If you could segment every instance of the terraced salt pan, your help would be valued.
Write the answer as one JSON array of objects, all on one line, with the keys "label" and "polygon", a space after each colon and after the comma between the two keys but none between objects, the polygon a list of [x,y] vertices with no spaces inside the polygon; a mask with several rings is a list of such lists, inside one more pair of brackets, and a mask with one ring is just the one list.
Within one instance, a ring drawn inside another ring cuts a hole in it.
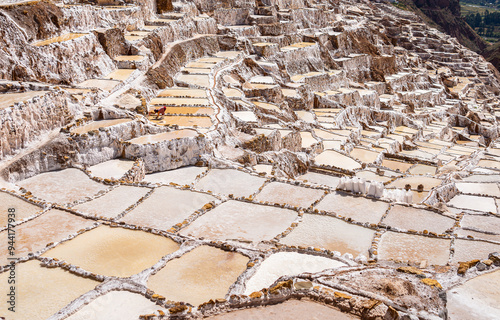
[{"label": "terraced salt pan", "polygon": [[412,177],[406,177],[398,179],[387,186],[389,188],[401,188],[399,189],[405,188],[406,184],[410,184],[412,190],[417,190],[418,185],[422,184],[424,188],[423,191],[429,191],[433,188],[442,184],[442,180],[435,178],[429,177],[416,176]]},{"label": "terraced salt pan", "polygon": [[253,168],[257,173],[264,173],[268,175],[272,175],[273,167],[272,165],[268,165],[260,164],[258,165],[254,165]]},{"label": "terraced salt pan", "polygon": [[478,194],[491,196],[496,197],[500,197],[500,191],[497,184],[495,183],[464,183],[456,182],[456,186],[461,193]]},{"label": "terraced salt pan", "polygon": [[66,319],[67,320],[86,320],[90,319],[97,320],[107,320],[111,319],[130,320],[138,320],[140,315],[150,314],[161,310],[166,313],[166,309],[160,306],[139,294],[126,291],[111,291],[97,298]]},{"label": "terraced salt pan", "polygon": [[165,296],[168,300],[189,302],[194,305],[198,305],[211,299],[224,298],[228,291],[230,286],[236,281],[238,276],[246,269],[246,265],[249,259],[241,254],[233,252],[228,252],[209,246],[201,246],[185,254],[181,257],[168,262],[164,268],[149,278],[147,286],[159,294]]},{"label": "terraced salt pan", "polygon": [[207,95],[205,90],[203,89],[185,88],[179,87],[175,87],[173,88],[168,88],[160,92],[157,96],[160,97],[176,97],[197,98],[205,98]]},{"label": "terraced salt pan", "polygon": [[480,167],[484,167],[491,168],[500,169],[500,162],[492,160],[487,160],[483,159],[479,161],[477,166]]},{"label": "terraced salt pan", "polygon": [[225,96],[229,98],[233,98],[238,99],[236,98],[241,98],[243,93],[240,90],[232,88],[223,88],[222,90]]},{"label": "terraced salt pan", "polygon": [[335,189],[339,183],[340,179],[339,177],[322,174],[317,173],[313,172],[307,172],[307,173],[301,176],[297,177],[298,180],[301,180],[305,182],[311,182],[320,185],[324,185]]},{"label": "terraced salt pan", "polygon": [[92,174],[94,176],[106,179],[119,179],[125,175],[125,173],[129,171],[134,165],[134,161],[127,160],[123,159],[114,159],[89,167],[89,170]]},{"label": "terraced salt pan", "polygon": [[104,79],[108,79],[115,80],[124,81],[128,79],[136,69],[118,69],[105,76]]},{"label": "terraced salt pan", "polygon": [[209,128],[212,124],[212,120],[207,116],[165,116],[158,120],[151,118],[149,120],[163,126],[168,125],[176,125],[182,127],[196,127]]},{"label": "terraced salt pan", "polygon": [[316,156],[314,160],[318,165],[331,166],[347,170],[352,170],[361,169],[361,165],[353,159],[346,156],[338,152],[331,150],[327,150]]},{"label": "terraced salt pan", "polygon": [[343,193],[337,192],[329,194],[314,207],[317,209],[336,213],[342,216],[351,218],[355,221],[362,222],[366,222],[378,224],[383,215],[384,215],[389,207],[388,203],[382,201],[378,201],[361,197],[356,197]]},{"label": "terraced salt pan", "polygon": [[43,208],[30,203],[8,193],[0,191],[0,212],[3,212],[0,216],[0,228],[6,227],[8,223],[8,208],[15,208],[15,221],[17,222],[21,221],[42,211]]},{"label": "terraced salt pan", "polygon": [[342,254],[346,253],[350,253],[354,256],[362,254],[368,258],[368,253],[375,231],[369,229],[345,222],[339,219],[332,217],[320,215],[304,214],[303,220],[299,224],[293,231],[284,238],[279,241],[285,245],[306,246],[310,246],[328,249],[334,251],[338,251]]},{"label": "terraced salt pan", "polygon": [[216,239],[220,240],[235,239],[257,242],[265,240],[270,240],[288,228],[297,217],[297,213],[291,210],[231,200],[222,204],[200,217],[179,233],[185,235],[190,235],[198,238],[203,237],[209,239]]},{"label": "terraced salt pan", "polygon": [[409,163],[396,161],[392,160],[384,159],[381,165],[390,169],[396,171],[398,170],[402,172],[405,172],[413,165]]},{"label": "terraced salt pan", "polygon": [[319,319],[340,320],[353,320],[358,318],[350,314],[344,313],[338,310],[325,305],[314,302],[307,299],[303,299],[299,300],[289,300],[280,304],[254,308],[248,308],[206,318],[209,320],[244,320],[267,319],[292,320],[300,319],[321,320]]},{"label": "terraced salt pan", "polygon": [[75,39],[89,34],[81,33],[69,33],[60,36],[54,37],[49,39],[36,42],[31,45],[36,46],[44,46],[55,43],[58,43]]},{"label": "terraced salt pan", "polygon": [[45,256],[59,259],[78,266],[87,271],[107,276],[128,277],[154,265],[163,256],[175,251],[180,247],[177,243],[165,237],[141,231],[127,229],[115,227],[113,228],[104,225],[79,235],[71,240],[59,245],[43,254]]},{"label": "terraced salt pan", "polygon": [[389,211],[388,215],[383,219],[383,223],[390,226],[406,230],[411,230],[422,231],[426,230],[430,232],[434,232],[440,234],[453,227],[455,220],[431,211],[417,208],[395,205]]},{"label": "terraced salt pan", "polygon": [[323,190],[294,186],[289,184],[276,182],[271,182],[270,184],[266,185],[256,197],[255,200],[257,201],[284,204],[305,208],[310,206],[314,202],[320,199],[324,192]]},{"label": "terraced salt pan", "polygon": [[[58,242],[70,235],[75,233],[79,230],[93,225],[94,221],[85,219],[75,215],[56,209],[52,209],[34,219],[15,227],[16,235],[16,242],[15,249],[16,257],[22,257],[26,256],[31,252],[36,252],[46,247],[46,245],[52,242]],[[0,244],[0,265],[4,265],[7,263],[8,251],[8,243],[5,241]],[[2,238],[7,239],[7,230],[0,232]]]},{"label": "terraced salt pan", "polygon": [[77,169],[70,168],[59,171],[46,172],[19,182],[16,184],[22,187],[33,193],[32,194],[37,197],[51,202],[62,203],[67,203],[90,196],[96,195],[99,191],[108,189],[109,187],[92,180],[84,173]]},{"label": "terraced salt pan", "polygon": [[151,189],[123,185],[116,188],[102,196],[94,200],[73,207],[73,209],[88,215],[99,216],[110,219],[114,218],[123,212],[138,201],[150,191]]},{"label": "terraced salt pan", "polygon": [[257,192],[259,188],[263,185],[266,180],[265,178],[257,177],[238,170],[228,169],[212,169],[208,174],[197,182],[194,186],[198,189],[227,195],[232,194],[236,197],[246,197]]},{"label": "terraced salt pan", "polygon": [[179,114],[186,115],[184,114],[193,115],[213,115],[214,113],[214,109],[209,107],[165,107],[165,114]]},{"label": "terraced salt pan", "polygon": [[466,177],[462,179],[463,181],[474,182],[500,182],[500,175],[488,174],[482,174],[480,175],[473,175]]},{"label": "terraced salt pan", "polygon": [[89,131],[96,130],[103,128],[109,127],[120,124],[130,122],[132,121],[132,119],[124,118],[125,119],[121,119],[105,120],[95,121],[85,125],[71,130],[71,133],[80,134],[88,133]]},{"label": "terraced salt pan", "polygon": [[470,228],[474,230],[483,231],[491,233],[495,233],[500,235],[500,217],[490,216],[468,215],[464,215],[460,223],[461,227],[466,228]]},{"label": "terraced salt pan", "polygon": [[350,156],[352,157],[359,160],[364,163],[372,163],[376,160],[379,155],[379,153],[377,152],[368,150],[363,148],[358,148],[356,147],[351,151]]},{"label": "terraced salt pan", "polygon": [[152,183],[159,183],[168,184],[172,182],[180,185],[184,185],[193,183],[196,177],[206,171],[208,169],[205,167],[199,167],[190,166],[182,168],[149,174],[145,175],[144,181]]},{"label": "terraced salt pan", "polygon": [[433,175],[436,173],[436,167],[422,164],[418,164],[416,165],[407,171],[411,174],[418,175],[424,175],[428,174]]},{"label": "terraced salt pan", "polygon": [[202,87],[209,87],[209,79],[208,75],[190,74],[178,74],[176,77],[177,80],[191,85],[194,85]]},{"label": "terraced salt pan", "polygon": [[306,111],[294,111],[298,118],[302,120],[307,123],[314,123],[315,121],[313,113]]},{"label": "terraced salt pan", "polygon": [[141,136],[127,141],[133,144],[139,144],[141,145],[149,143],[155,143],[164,141],[168,141],[176,139],[191,137],[197,136],[198,134],[195,130],[187,129],[180,130],[176,130],[168,132],[164,132],[156,134]]},{"label": "terraced salt pan", "polygon": [[378,248],[378,256],[379,260],[388,260],[411,261],[419,263],[425,259],[431,265],[445,265],[448,261],[450,250],[450,240],[400,233],[388,231],[382,235]]},{"label": "terraced salt pan", "polygon": [[252,111],[234,111],[230,113],[239,120],[245,122],[257,122],[258,120],[254,112]]},{"label": "terraced salt pan", "polygon": [[318,140],[315,139],[310,132],[300,132],[300,134],[302,141],[301,147],[304,149],[310,148],[312,146],[317,143],[318,143]]},{"label": "terraced salt pan", "polygon": [[162,230],[166,230],[187,218],[197,210],[202,208],[206,204],[217,199],[209,195],[201,193],[185,190],[181,190],[170,187],[161,187],[154,190],[153,194],[131,211],[124,216],[121,220],[129,224],[137,225],[155,228]]},{"label": "terraced salt pan", "polygon": [[28,92],[18,93],[2,93],[0,96],[0,110],[4,109],[17,103],[26,101],[33,98],[33,97],[46,95],[45,94],[49,91],[26,91]]},{"label": "terraced salt pan", "polygon": [[451,205],[457,208],[473,210],[496,213],[497,210],[494,198],[475,196],[467,195],[463,195],[459,194],[452,198],[447,204]]},{"label": "terraced salt pan", "polygon": [[301,274],[306,272],[310,273],[314,273],[329,269],[338,268],[346,265],[341,262],[324,257],[317,256],[292,252],[278,252],[268,257],[258,268],[257,272],[246,282],[244,294],[249,295],[254,292],[259,291],[270,286],[281,276],[289,276]]},{"label": "terraced salt pan", "polygon": [[[7,316],[9,320],[46,320],[79,296],[95,288],[99,282],[72,274],[60,268],[47,268],[41,267],[38,259],[16,264],[16,312],[7,311],[8,304],[3,301],[0,305],[0,315]],[[6,294],[10,291],[8,281],[9,272],[4,272],[0,274],[0,288],[1,292]]]},{"label": "terraced salt pan", "polygon": [[487,242],[483,241],[469,240],[456,239],[454,244],[455,250],[452,260],[453,263],[458,264],[458,262],[464,262],[469,261],[475,259],[479,259],[483,260],[488,258],[489,253],[496,252],[500,252],[500,245]]},{"label": "terraced salt pan", "polygon": [[356,173],[356,177],[365,179],[368,181],[373,181],[380,182],[384,183],[389,181],[393,178],[381,175],[369,170],[364,170]]},{"label": "terraced salt pan", "polygon": [[202,106],[209,106],[210,104],[209,100],[206,98],[195,98],[175,97],[162,97],[158,98],[153,98],[150,102],[151,105],[162,105],[183,106],[187,105]]},{"label": "terraced salt pan", "polygon": [[463,320],[476,319],[493,320],[500,319],[500,291],[498,285],[493,285],[500,283],[500,271],[496,271],[491,273],[482,275],[468,281],[464,284],[447,291],[447,304],[448,316],[450,320]]}]

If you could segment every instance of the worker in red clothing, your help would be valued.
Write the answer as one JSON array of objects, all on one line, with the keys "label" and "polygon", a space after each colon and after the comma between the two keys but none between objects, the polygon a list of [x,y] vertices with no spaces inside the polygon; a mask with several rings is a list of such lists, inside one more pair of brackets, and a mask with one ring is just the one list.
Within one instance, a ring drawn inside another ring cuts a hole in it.
[{"label": "worker in red clothing", "polygon": [[158,109],[155,109],[154,112],[157,116],[157,120],[160,116],[161,115],[165,115],[166,110],[166,106],[164,106]]}]

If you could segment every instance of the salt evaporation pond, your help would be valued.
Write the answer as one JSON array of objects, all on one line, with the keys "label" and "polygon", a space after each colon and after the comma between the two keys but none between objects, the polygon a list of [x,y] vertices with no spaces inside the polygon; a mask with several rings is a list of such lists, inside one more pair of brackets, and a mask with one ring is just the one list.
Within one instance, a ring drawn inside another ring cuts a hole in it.
[{"label": "salt evaporation pond", "polygon": [[[42,211],[44,209],[27,201],[5,192],[0,191],[0,212],[7,213],[9,208],[16,208],[16,223],[30,217]],[[6,227],[8,222],[8,214],[0,214],[0,228]]]},{"label": "salt evaporation pond", "polygon": [[78,266],[84,270],[103,275],[121,277],[128,277],[152,266],[159,261],[161,257],[175,251],[180,247],[177,243],[165,237],[141,231],[127,229],[115,227],[101,226],[84,233],[44,253],[43,256],[57,258]]},{"label": "salt evaporation pond", "polygon": [[431,265],[445,265],[448,261],[450,253],[450,244],[451,240],[447,239],[433,238],[429,237],[388,231],[382,235],[378,249],[378,256],[379,260],[389,260],[410,261],[418,263],[425,260]]},{"label": "salt evaporation pond", "polygon": [[284,244],[289,245],[324,248],[333,251],[337,251],[342,254],[349,253],[355,256],[362,254],[367,257],[375,231],[373,230],[348,223],[336,218],[322,215],[304,214],[302,222],[289,234],[279,241]]},{"label": "salt evaporation pond", "polygon": [[490,212],[497,213],[497,209],[495,199],[487,197],[474,196],[468,195],[461,195],[459,194],[452,198],[447,204],[457,208],[473,210],[477,211]]},{"label": "salt evaporation pond", "polygon": [[326,150],[314,158],[315,162],[319,165],[327,166],[331,166],[347,170],[352,170],[361,169],[361,165],[353,159],[346,156],[338,152],[331,150]]},{"label": "salt evaporation pond", "polygon": [[154,143],[176,139],[182,138],[193,137],[197,136],[199,134],[194,130],[185,129],[181,130],[177,130],[169,132],[157,133],[159,134],[141,136],[127,141],[133,144],[141,144]]},{"label": "salt evaporation pond", "polygon": [[239,253],[223,251],[223,250],[208,246],[201,246],[185,254],[179,258],[169,261],[164,268],[155,274],[149,277],[147,286],[159,294],[165,296],[167,300],[182,301],[190,303],[194,305],[198,305],[211,299],[224,298],[228,291],[230,286],[235,282],[240,274],[246,269],[246,265],[249,259]]},{"label": "salt evaporation pond", "polygon": [[362,148],[355,148],[351,151],[350,156],[364,163],[372,163],[376,160],[380,153]]},{"label": "salt evaporation pond", "polygon": [[22,187],[33,193],[32,194],[36,197],[52,202],[61,203],[68,203],[91,196],[96,195],[99,191],[108,189],[109,187],[92,180],[84,173],[78,169],[71,168],[62,170],[43,173],[16,183]]},{"label": "salt evaporation pond", "polygon": [[[11,312],[7,310],[8,304],[3,301],[0,305],[0,314],[5,315],[10,315],[9,320],[45,320],[49,318],[72,301],[87,292],[95,288],[99,282],[86,278],[78,276],[60,268],[46,268],[41,266],[39,260],[33,260],[16,264],[16,296],[17,296],[15,313]],[[4,293],[8,293],[8,280],[9,272],[4,272],[0,274],[0,290]]]},{"label": "salt evaporation pond", "polygon": [[302,187],[294,186],[289,184],[277,182],[268,183],[255,198],[256,201],[285,204],[298,207],[309,207],[314,202],[320,199],[324,194],[323,190]]},{"label": "salt evaporation pond", "polygon": [[241,171],[232,169],[211,169],[207,175],[199,180],[195,185],[196,188],[201,190],[228,195],[231,194],[237,197],[246,197],[256,192],[263,185],[266,180],[265,178],[257,177]]},{"label": "salt evaporation pond", "polygon": [[[39,216],[34,219],[15,227],[16,237],[16,242],[15,251],[17,257],[27,256],[28,253],[38,251],[45,248],[47,244],[54,242],[58,242],[70,235],[75,233],[79,230],[92,226],[95,221],[88,220],[61,210],[52,209]],[[8,242],[0,242],[0,265],[5,265],[8,261]],[[0,233],[1,238],[7,239],[8,230],[5,230]]]},{"label": "salt evaporation pond", "polygon": [[279,304],[234,311],[224,314],[208,317],[207,320],[246,320],[265,319],[288,320],[304,319],[315,320],[321,320],[325,319],[332,320],[354,320],[359,318],[353,315],[341,312],[341,311],[328,306],[311,301],[307,299],[302,299],[300,300],[289,300]]},{"label": "salt evaporation pond", "polygon": [[500,191],[498,185],[495,183],[471,183],[473,182],[466,183],[462,183],[456,182],[456,186],[461,193],[477,194],[482,195],[486,195],[496,197],[500,197]]},{"label": "salt evaporation pond", "polygon": [[307,172],[307,173],[298,177],[297,179],[306,182],[314,183],[315,184],[322,185],[335,189],[340,181],[339,177],[322,174],[317,173],[313,172]]},{"label": "salt evaporation pond", "polygon": [[389,211],[387,216],[383,219],[383,223],[389,226],[405,230],[410,230],[434,232],[439,234],[443,233],[454,226],[455,220],[432,211],[399,205],[394,205]]},{"label": "salt evaporation pond", "polygon": [[160,97],[177,97],[198,98],[205,98],[207,95],[205,90],[203,89],[186,88],[180,87],[174,87],[172,88],[168,88],[160,92],[157,96]]},{"label": "salt evaporation pond", "polygon": [[257,242],[271,239],[287,229],[297,217],[297,213],[291,210],[231,200],[230,200],[218,206],[214,209],[200,217],[180,232],[184,235],[189,235],[200,238],[201,237],[220,240],[235,239]]},{"label": "salt evaporation pond", "polygon": [[476,259],[480,259],[483,260],[488,258],[489,253],[496,252],[500,252],[500,244],[497,244],[483,241],[471,240],[456,239],[454,243],[455,251],[452,261],[453,263],[464,262]]},{"label": "salt evaporation pond", "polygon": [[391,188],[396,188],[403,189],[408,184],[410,185],[412,190],[416,190],[421,183],[424,191],[428,191],[435,187],[441,185],[442,180],[436,178],[428,177],[416,176],[412,176],[414,177],[409,177],[401,178],[391,183],[386,187]]},{"label": "salt evaporation pond", "polygon": [[500,294],[499,286],[494,284],[500,283],[500,271],[496,271],[491,273],[481,275],[473,279],[469,280],[464,284],[454,288],[447,292],[447,303],[448,315],[451,320],[468,320],[473,319],[496,320],[500,319]]},{"label": "salt evaporation pond", "polygon": [[159,310],[161,310],[166,313],[166,309],[149,300],[143,296],[139,294],[127,291],[111,291],[93,300],[68,318],[65,320],[109,320],[113,319],[120,320],[138,320],[140,315],[150,314]]},{"label": "salt evaporation pond", "polygon": [[160,183],[164,184],[175,183],[181,185],[187,185],[193,183],[198,175],[200,175],[208,169],[205,167],[201,167],[189,166],[171,170],[149,174],[145,175],[144,181],[152,183]]},{"label": "salt evaporation pond", "polygon": [[126,210],[126,209],[134,204],[147,194],[151,189],[123,185],[118,187],[107,193],[105,195],[91,201],[83,203],[73,207],[73,209],[88,215],[99,216],[110,219],[114,218]]},{"label": "salt evaporation pond", "polygon": [[258,268],[257,272],[246,282],[244,294],[249,295],[254,292],[259,291],[264,288],[267,288],[275,282],[280,276],[287,276],[298,275],[306,272],[310,273],[314,273],[329,269],[338,268],[346,265],[343,263],[329,258],[293,252],[278,252],[266,258]]},{"label": "salt evaporation pond", "polygon": [[153,194],[128,213],[120,220],[130,224],[144,226],[164,230],[168,229],[177,223],[182,222],[197,210],[201,209],[206,204],[217,199],[209,195],[187,190],[181,190],[170,187],[162,187],[154,189]]},{"label": "salt evaporation pond", "polygon": [[314,207],[317,209],[335,213],[339,215],[353,219],[355,221],[378,224],[383,215],[384,215],[389,207],[389,203],[382,201],[378,201],[361,197],[355,197],[345,193],[337,192],[329,194]]},{"label": "salt evaporation pond", "polygon": [[0,110],[6,108],[15,104],[16,103],[23,102],[33,98],[37,96],[41,96],[47,93],[49,91],[26,91],[28,92],[18,93],[2,93],[0,96]]},{"label": "salt evaporation pond", "polygon": [[68,33],[45,40],[40,41],[33,43],[33,46],[44,46],[55,43],[58,43],[75,39],[89,34],[85,33]]},{"label": "salt evaporation pond", "polygon": [[114,159],[89,167],[89,170],[93,176],[94,176],[106,179],[118,179],[124,176],[126,172],[127,172],[134,166],[134,161],[127,160],[123,159]]},{"label": "salt evaporation pond", "polygon": [[84,134],[89,132],[90,131],[113,126],[133,121],[132,119],[128,119],[127,118],[123,119],[103,120],[91,122],[83,126],[75,128],[71,130],[71,133],[80,134]]}]

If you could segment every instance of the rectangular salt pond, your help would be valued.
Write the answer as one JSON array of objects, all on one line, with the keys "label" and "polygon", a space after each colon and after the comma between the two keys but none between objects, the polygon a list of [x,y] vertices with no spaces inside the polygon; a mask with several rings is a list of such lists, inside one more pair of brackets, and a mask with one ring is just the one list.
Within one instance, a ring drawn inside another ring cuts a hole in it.
[{"label": "rectangular salt pond", "polygon": [[89,167],[89,170],[93,176],[102,178],[107,179],[119,179],[125,175],[134,165],[134,161],[122,159],[114,159]]},{"label": "rectangular salt pond", "polygon": [[188,98],[168,97],[162,97],[158,98],[154,98],[150,101],[150,105],[159,105],[180,106],[209,106],[210,104],[209,100],[206,98]]},{"label": "rectangular salt pond", "polygon": [[447,204],[457,208],[473,210],[487,212],[497,213],[497,209],[495,201],[493,198],[476,196],[466,195],[461,195],[459,194],[452,198]]},{"label": "rectangular salt pond", "polygon": [[309,172],[305,174],[296,178],[299,180],[301,180],[308,183],[312,183],[320,185],[322,185],[335,189],[340,181],[340,177],[323,174],[313,172]]},{"label": "rectangular salt pond", "polygon": [[176,97],[197,98],[203,98],[207,97],[206,91],[203,89],[184,88],[182,87],[176,87],[172,88],[168,88],[158,93],[158,97]]},{"label": "rectangular salt pond", "polygon": [[237,279],[239,275],[245,271],[249,258],[238,253],[225,251],[209,246],[201,246],[178,258],[168,262],[165,267],[155,274],[149,277],[147,287],[169,300],[186,302],[196,306],[211,299],[224,299],[230,287]]},{"label": "rectangular salt pond", "polygon": [[434,232],[439,234],[443,233],[454,226],[455,220],[439,214],[432,211],[399,205],[394,205],[389,211],[388,215],[383,219],[383,223],[392,227],[405,230],[411,230],[422,231],[426,230],[430,232]]},{"label": "rectangular salt pond", "polygon": [[353,159],[340,153],[336,151],[330,150],[326,150],[322,152],[322,153],[315,157],[314,161],[319,165],[326,166],[331,166],[347,170],[354,170],[361,169],[361,165]]},{"label": "rectangular salt pond", "polygon": [[88,33],[70,33],[54,37],[49,39],[36,42],[31,45],[36,46],[44,46],[55,43],[58,43],[71,40],[76,39],[83,36],[88,35]]},{"label": "rectangular salt pond", "polygon": [[123,81],[124,81],[128,79],[136,69],[118,69],[105,76],[104,79],[116,80]]},{"label": "rectangular salt pond", "polygon": [[427,174],[431,175],[435,175],[437,169],[436,167],[422,164],[418,164],[416,165],[408,170],[408,171],[410,174],[419,175],[427,175]]},{"label": "rectangular salt pond", "polygon": [[452,263],[457,264],[460,262],[464,262],[469,261],[476,259],[482,260],[487,259],[489,254],[493,252],[500,252],[500,244],[494,244],[489,242],[472,240],[468,240],[456,239],[454,243],[455,252],[452,259]]},{"label": "rectangular salt pond", "polygon": [[364,163],[372,163],[376,160],[380,153],[362,148],[355,147],[351,152],[350,155],[352,157],[359,160]]},{"label": "rectangular salt pond", "polygon": [[272,182],[267,184],[255,198],[256,201],[284,204],[288,204],[288,205],[307,208],[313,203],[321,198],[324,194],[323,190],[301,187],[279,182]]},{"label": "rectangular salt pond", "polygon": [[496,197],[500,197],[500,191],[497,183],[464,183],[456,182],[456,186],[461,193],[475,194],[491,196]]},{"label": "rectangular salt pond", "polygon": [[156,116],[151,116],[149,120],[160,125],[176,125],[180,127],[197,127],[208,128],[212,125],[212,121],[210,117],[204,116],[162,116],[159,120],[155,120]]},{"label": "rectangular salt pond", "polygon": [[209,87],[209,79],[208,75],[188,74],[178,74],[176,77],[177,80],[191,85],[194,85],[202,87]]},{"label": "rectangular salt pond", "polygon": [[[58,242],[81,229],[92,226],[95,222],[92,220],[87,220],[78,216],[57,209],[53,209],[29,221],[15,227],[16,235],[16,242],[15,249],[16,257],[23,257],[32,252],[36,252],[46,247],[47,243]],[[8,246],[7,241],[0,242],[0,265],[4,265],[8,263]],[[7,230],[0,232],[0,236],[4,239],[7,239]]]},{"label": "rectangular salt pond", "polygon": [[[0,313],[4,316],[9,315],[9,320],[41,320],[49,318],[72,301],[87,292],[94,289],[100,282],[75,275],[67,271],[60,268],[43,268],[38,260],[32,260],[22,263],[16,264],[16,313],[6,310],[10,305],[3,301],[0,305]],[[6,293],[10,292],[8,278],[10,272],[4,272],[0,274],[0,288],[1,292]]]},{"label": "rectangular salt pond", "polygon": [[241,171],[232,169],[212,169],[208,174],[195,184],[195,188],[206,191],[210,191],[227,195],[232,194],[236,197],[247,197],[255,193],[263,185],[266,180],[265,178],[257,177]]},{"label": "rectangular salt pond", "polygon": [[448,261],[450,253],[450,246],[451,240],[427,237],[423,236],[388,231],[383,234],[378,247],[378,260],[388,260],[411,261],[417,263],[425,260],[431,265],[446,265]]},{"label": "rectangular salt pond", "polygon": [[105,194],[105,195],[91,201],[83,203],[73,207],[73,209],[88,215],[97,216],[101,216],[105,218],[112,219],[114,218],[123,212],[129,207],[133,205],[148,193],[152,189],[122,185]]},{"label": "rectangular salt pond", "polygon": [[45,94],[49,91],[26,91],[28,92],[18,93],[6,93],[0,94],[0,110],[11,106],[17,103],[24,102],[33,98],[33,97],[46,95]]},{"label": "rectangular salt pond", "polygon": [[257,122],[258,120],[254,112],[252,111],[234,111],[230,113],[237,119],[244,122]]},{"label": "rectangular salt pond", "polygon": [[350,253],[355,257],[361,253],[368,258],[368,250],[371,246],[372,241],[375,231],[370,229],[351,224],[336,218],[322,215],[315,215],[305,213],[303,219],[295,229],[279,242],[287,245],[304,246],[308,247],[310,246],[327,249],[340,252],[341,254]]},{"label": "rectangular salt pond", "polygon": [[215,240],[230,240],[234,239],[246,241],[258,242],[266,240],[270,240],[288,228],[297,217],[297,212],[291,210],[231,200],[230,200],[218,206],[197,219],[186,228],[180,231],[182,235]]},{"label": "rectangular salt pond", "polygon": [[84,173],[77,169],[71,168],[66,170],[46,172],[19,182],[16,184],[23,187],[29,191],[31,191],[34,196],[48,201],[61,204],[70,202],[87,197],[96,195],[99,191],[108,189],[109,187],[92,180]]},{"label": "rectangular salt pond", "polygon": [[381,165],[390,169],[396,171],[406,172],[413,164],[409,163],[392,160],[384,159]]},{"label": "rectangular salt pond", "polygon": [[193,183],[198,175],[200,175],[208,169],[205,167],[199,167],[190,166],[166,171],[147,174],[143,180],[152,183],[159,183],[168,184],[172,182],[181,185],[188,185]]},{"label": "rectangular salt pond", "polygon": [[318,143],[319,141],[314,138],[310,132],[300,132],[301,139],[302,141],[301,146],[304,150],[305,149],[312,147],[313,145]]},{"label": "rectangular salt pond", "polygon": [[164,132],[156,134],[141,136],[127,141],[132,144],[140,144],[155,143],[164,141],[168,141],[181,138],[194,137],[199,134],[194,130],[188,129],[183,129],[181,130],[176,130],[168,132]]},{"label": "rectangular salt pond", "polygon": [[[190,115],[209,116],[214,114],[214,110],[213,108],[205,107],[165,107],[165,114],[169,115],[167,114],[174,115],[172,114],[181,115]],[[157,106],[157,107],[153,109],[159,109],[159,106]]]},{"label": "rectangular salt pond", "polygon": [[442,180],[436,178],[419,176],[414,176],[412,177],[406,177],[398,179],[386,186],[389,188],[396,188],[403,189],[408,184],[410,185],[412,190],[416,190],[420,184],[423,185],[423,191],[429,191],[433,188],[438,186],[442,184]]},{"label": "rectangular salt pond", "polygon": [[107,276],[126,277],[136,274],[147,268],[151,267],[159,261],[161,257],[175,251],[180,247],[177,243],[165,237],[145,232],[116,227],[112,228],[108,226],[103,225],[79,235],[73,239],[61,244],[45,253],[41,256],[56,258],[78,266],[87,271]]},{"label": "rectangular salt pond", "polygon": [[154,228],[162,230],[167,230],[177,223],[181,223],[197,210],[201,209],[204,205],[217,199],[207,194],[189,191],[190,190],[181,190],[166,186],[154,189],[153,194],[124,216],[120,220],[126,223],[141,226]]},{"label": "rectangular salt pond", "polygon": [[341,216],[350,218],[356,221],[366,223],[364,222],[378,224],[383,215],[384,215],[389,207],[389,204],[383,201],[378,201],[361,197],[355,197],[349,194],[338,192],[329,194],[315,206],[316,209],[335,213]]},{"label": "rectangular salt pond", "polygon": [[19,198],[15,196],[9,194],[5,192],[0,191],[0,212],[3,212],[0,215],[0,229],[6,227],[8,222],[8,217],[7,213],[9,208],[13,208],[16,210],[15,215],[16,222],[21,221],[34,215],[41,212],[44,209],[25,200]]},{"label": "rectangular salt pond", "polygon": [[132,119],[125,118],[123,119],[102,120],[91,122],[83,126],[75,128],[71,130],[71,133],[80,134],[88,133],[90,131],[113,126],[133,121]]}]

